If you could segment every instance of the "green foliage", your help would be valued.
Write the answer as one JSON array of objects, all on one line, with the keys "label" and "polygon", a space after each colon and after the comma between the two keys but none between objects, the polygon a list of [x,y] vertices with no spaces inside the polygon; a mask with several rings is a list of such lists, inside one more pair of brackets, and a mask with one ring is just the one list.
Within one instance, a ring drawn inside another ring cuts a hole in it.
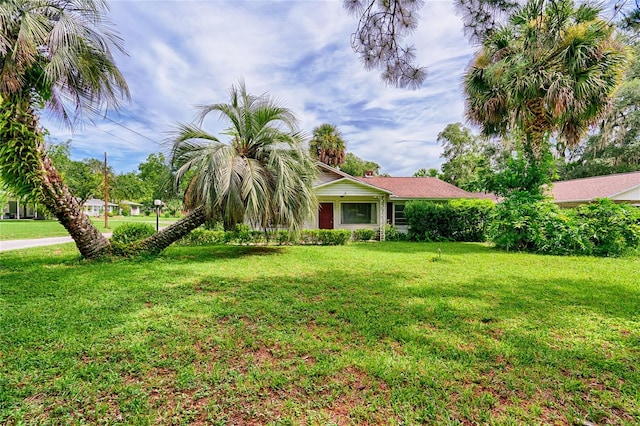
[{"label": "green foliage", "polygon": [[207,245],[222,244],[228,241],[225,236],[225,231],[219,230],[210,230],[203,228],[199,228],[194,230],[182,238],[178,243],[179,245],[196,246]]},{"label": "green foliage", "polygon": [[526,142],[537,154],[547,139],[554,136],[564,141],[568,147],[575,146],[586,131],[604,112],[620,81],[627,59],[625,49],[614,39],[614,25],[599,16],[602,9],[592,3],[576,4],[570,0],[554,2],[535,1],[519,2],[502,23],[482,36],[482,44],[465,76],[466,114],[470,121],[481,126],[484,135],[505,135],[519,129],[526,137]]},{"label": "green foliage", "polygon": [[196,229],[186,236],[180,241],[181,245],[233,244],[247,245],[266,244],[276,244],[280,245],[287,244],[321,245],[343,245],[348,242],[352,235],[351,231],[347,230],[303,230],[298,237],[286,230],[266,231],[253,230],[246,225],[242,224],[237,226],[232,231],[212,230],[202,228]]},{"label": "green foliage", "polygon": [[443,131],[438,134],[437,140],[443,147],[443,152],[440,157],[445,160],[441,167],[442,172],[440,176],[441,179],[468,191],[481,191],[485,189],[482,178],[484,170],[488,168],[489,166],[487,157],[481,148],[481,142],[479,137],[471,133],[470,129],[464,126],[460,123],[448,124]]},{"label": "green foliage", "polygon": [[385,227],[385,241],[404,241],[408,239],[408,235],[404,233],[399,231],[397,228],[390,224],[386,224]]},{"label": "green foliage", "polygon": [[0,179],[16,196],[35,201],[41,195],[40,188],[42,174],[38,152],[38,146],[43,143],[43,137],[38,131],[20,122],[31,109],[23,103],[7,100],[0,105]]},{"label": "green foliage", "polygon": [[333,167],[337,167],[345,161],[345,154],[346,144],[342,137],[341,133],[336,126],[325,123],[313,129],[313,135],[310,141],[309,148],[311,156],[321,162]]},{"label": "green foliage", "polygon": [[554,170],[554,161],[549,148],[548,144],[539,148],[540,152],[538,156],[534,154],[530,145],[521,143],[516,143],[516,156],[508,159],[502,169],[494,173],[489,173],[485,175],[485,184],[487,190],[500,196],[507,197],[514,193],[518,193],[525,192],[529,194],[535,194],[538,200],[544,198],[544,186],[551,182]]},{"label": "green foliage", "polygon": [[112,242],[123,244],[128,244],[145,239],[156,233],[155,228],[151,225],[147,223],[126,223],[114,229],[111,239]]},{"label": "green foliage", "polygon": [[363,228],[361,229],[357,229],[353,231],[353,240],[356,241],[368,241],[372,239],[373,239],[377,232],[371,229]]},{"label": "green foliage", "polygon": [[[230,102],[200,106],[199,121],[194,124],[179,124],[174,132],[170,163],[175,169],[176,182],[184,182],[188,187],[185,198],[185,205],[189,208],[204,206],[208,218],[222,219],[227,230],[237,224],[248,223],[257,228],[286,227],[295,232],[301,228],[308,217],[317,210],[317,201],[312,188],[317,171],[316,165],[304,145],[304,137],[298,129],[297,119],[291,111],[282,107],[268,95],[255,96],[248,93],[244,83],[231,87]],[[228,139],[224,142],[200,127],[206,117],[214,112],[231,125],[223,134]]]},{"label": "green foliage", "polygon": [[638,106],[640,102],[640,42],[636,37],[632,37],[629,41],[629,49],[632,53],[632,63],[625,74],[625,78],[613,97],[612,104],[603,120],[599,123],[598,131],[581,141],[580,145],[571,150],[566,150],[562,144],[557,148],[558,154],[561,158],[559,162],[559,180],[564,180],[603,175],[636,171],[640,170],[640,110]]},{"label": "green foliage", "polygon": [[541,199],[536,195],[521,192],[512,195],[495,208],[489,233],[490,238],[499,249],[559,255],[576,255],[619,256],[638,248],[640,240],[640,215],[636,207],[616,204],[609,200],[599,200],[592,204],[582,206],[577,209],[563,210],[549,200]]},{"label": "green foliage", "polygon": [[301,232],[301,243],[306,244],[333,245],[344,245],[351,238],[352,234],[350,230],[336,229],[320,229],[318,230],[305,230]]},{"label": "green foliage", "polygon": [[588,254],[599,256],[618,256],[624,254],[628,251],[637,248],[640,243],[640,208],[623,204],[617,204],[607,199],[599,199],[593,203],[581,206],[575,211],[576,219],[580,227],[581,232],[587,240]]},{"label": "green foliage", "polygon": [[408,238],[415,241],[484,241],[486,237],[486,231],[489,224],[489,217],[494,205],[492,201],[471,199],[467,200],[454,200],[442,203],[420,200],[408,202],[405,206],[405,215],[407,219],[409,231]]},{"label": "green foliage", "polygon": [[341,171],[350,175],[358,177],[364,176],[366,171],[371,171],[374,176],[379,174],[380,170],[380,165],[374,162],[361,159],[352,153],[348,152],[346,155],[344,163],[340,167]]}]

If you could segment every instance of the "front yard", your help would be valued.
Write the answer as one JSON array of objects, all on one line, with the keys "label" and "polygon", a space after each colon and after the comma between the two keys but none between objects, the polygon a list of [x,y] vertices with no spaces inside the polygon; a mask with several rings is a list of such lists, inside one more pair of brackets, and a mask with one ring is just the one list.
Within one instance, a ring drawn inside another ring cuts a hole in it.
[{"label": "front yard", "polygon": [[233,246],[173,247],[157,259],[105,262],[80,262],[73,244],[0,253],[0,423],[44,424],[418,424],[637,424],[640,420],[640,258],[607,259],[542,256],[499,252],[480,244],[362,243],[335,247],[251,247]]}]

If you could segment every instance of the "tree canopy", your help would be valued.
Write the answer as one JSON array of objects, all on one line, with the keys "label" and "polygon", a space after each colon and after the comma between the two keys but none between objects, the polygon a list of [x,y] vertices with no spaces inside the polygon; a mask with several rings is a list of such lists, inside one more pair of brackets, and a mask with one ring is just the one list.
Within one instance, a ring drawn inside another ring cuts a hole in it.
[{"label": "tree canopy", "polygon": [[603,113],[620,81],[626,60],[625,50],[613,37],[613,26],[598,16],[601,10],[586,3],[576,7],[571,0],[548,2],[540,0],[532,0],[512,11],[506,24],[497,26],[483,38],[481,47],[465,77],[466,114],[470,121],[481,126],[484,135],[503,135],[518,129],[526,139],[525,148],[538,155],[545,148],[544,143],[552,134],[564,141],[568,147],[575,146],[591,124],[596,123]]},{"label": "tree canopy", "polygon": [[[277,103],[267,95],[256,96],[248,93],[243,82],[231,88],[229,102],[201,106],[196,124],[180,124],[175,131],[170,161],[176,170],[176,184],[188,177],[188,183],[185,195],[185,204],[190,208],[204,206],[209,218],[220,217],[228,228],[240,223],[248,222],[260,228],[286,226],[297,232],[316,209],[316,199],[311,187],[317,170],[315,163],[304,146],[302,136],[297,127],[297,120],[291,111]],[[215,113],[230,125],[224,133],[229,139],[223,142],[200,127],[209,113]]]}]

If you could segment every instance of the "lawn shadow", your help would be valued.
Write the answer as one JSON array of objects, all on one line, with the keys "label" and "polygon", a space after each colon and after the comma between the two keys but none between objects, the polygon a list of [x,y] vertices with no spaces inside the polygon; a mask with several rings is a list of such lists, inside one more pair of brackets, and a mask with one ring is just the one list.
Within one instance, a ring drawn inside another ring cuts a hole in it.
[{"label": "lawn shadow", "polygon": [[390,242],[386,241],[384,242],[360,243],[351,245],[359,250],[366,250],[374,252],[405,253],[403,254],[433,253],[436,254],[441,253],[461,255],[462,254],[477,254],[491,252],[493,249],[485,243],[469,243],[447,242]]}]

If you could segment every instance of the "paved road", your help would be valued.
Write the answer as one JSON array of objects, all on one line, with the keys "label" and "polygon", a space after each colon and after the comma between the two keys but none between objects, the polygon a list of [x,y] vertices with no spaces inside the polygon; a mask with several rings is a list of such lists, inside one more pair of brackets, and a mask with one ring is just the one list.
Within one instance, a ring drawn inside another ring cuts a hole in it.
[{"label": "paved road", "polygon": [[[5,251],[28,248],[42,246],[54,245],[59,244],[71,242],[73,241],[71,237],[68,236],[64,237],[55,237],[36,239],[12,240],[0,241],[0,251]],[[112,233],[104,233],[105,237],[110,237]]]}]

